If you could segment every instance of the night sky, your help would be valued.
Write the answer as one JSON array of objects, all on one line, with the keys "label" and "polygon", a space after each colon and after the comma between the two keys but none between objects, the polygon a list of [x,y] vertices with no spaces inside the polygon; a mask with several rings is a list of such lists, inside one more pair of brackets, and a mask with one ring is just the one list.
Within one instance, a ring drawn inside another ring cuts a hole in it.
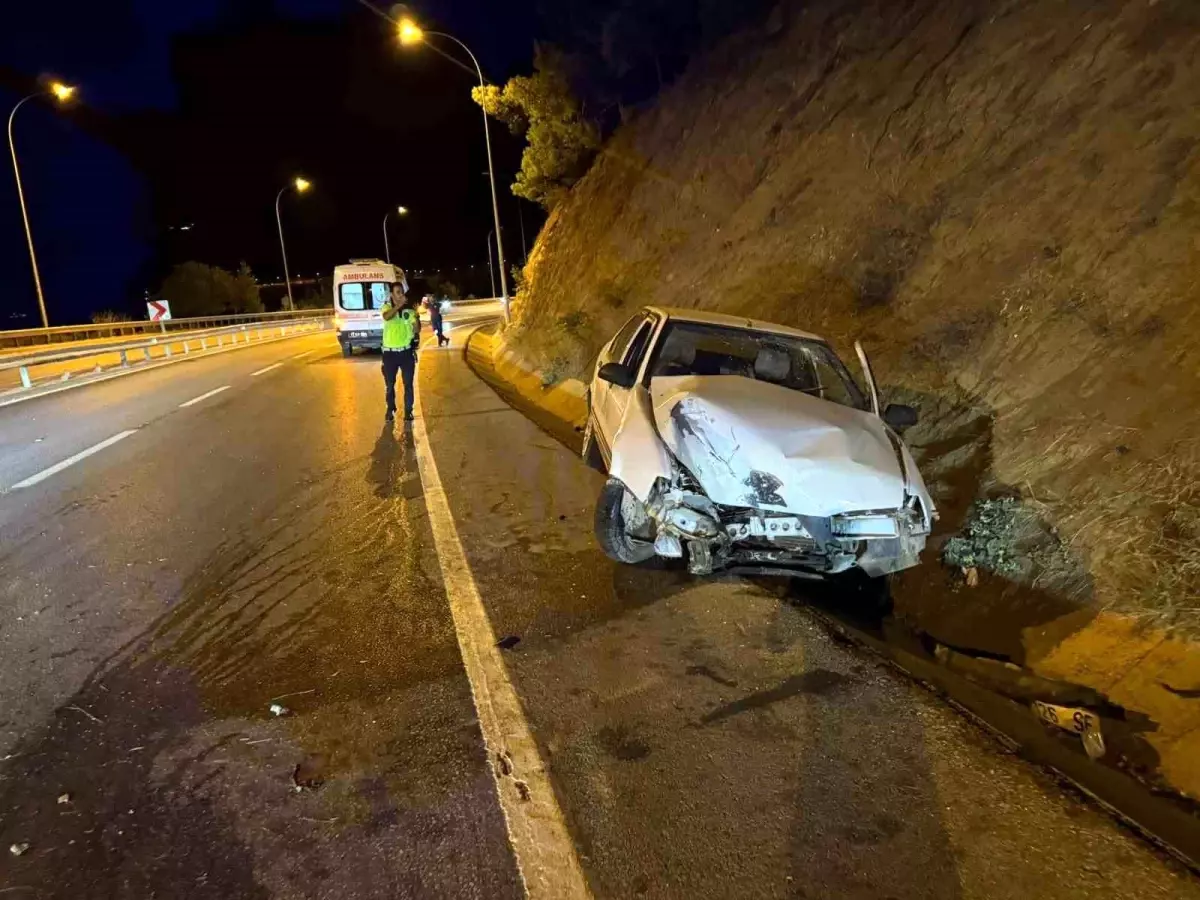
[{"label": "night sky", "polygon": [[[412,214],[391,229],[392,259],[410,269],[459,267],[458,281],[469,290],[487,291],[487,235],[492,226],[480,110],[468,97],[473,78],[426,48],[400,48],[391,25],[350,0],[118,0],[106,2],[6,3],[6,24],[0,35],[0,111],[6,112],[48,75],[79,85],[79,101],[60,111],[48,98],[23,105],[13,125],[51,324],[81,323],[99,308],[140,312],[143,291],[154,291],[171,265],[190,259],[232,268],[245,259],[263,282],[282,276],[273,203],[278,189],[298,173],[312,180],[314,189],[302,197],[285,194],[282,211],[293,275],[323,272],[352,257],[383,255],[381,222],[387,209],[405,204]],[[412,10],[426,26],[453,33],[474,49],[490,81],[529,71],[539,24],[529,3],[477,0],[428,0]],[[0,329],[39,325],[15,185],[7,158],[0,184]],[[500,123],[491,123],[507,255],[513,263],[521,260],[521,212],[530,242],[543,219],[542,212],[509,192],[522,146]]]}]

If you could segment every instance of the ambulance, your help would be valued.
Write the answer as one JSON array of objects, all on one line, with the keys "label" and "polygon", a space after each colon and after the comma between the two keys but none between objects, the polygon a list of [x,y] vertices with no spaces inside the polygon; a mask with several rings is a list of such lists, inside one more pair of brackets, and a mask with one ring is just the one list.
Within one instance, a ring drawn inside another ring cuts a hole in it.
[{"label": "ambulance", "polygon": [[334,270],[333,282],[335,321],[338,339],[344,356],[349,357],[355,348],[381,350],[383,321],[381,311],[390,294],[393,285],[398,284],[407,292],[408,286],[404,271],[400,268],[377,259],[352,259],[349,264],[336,266]]}]

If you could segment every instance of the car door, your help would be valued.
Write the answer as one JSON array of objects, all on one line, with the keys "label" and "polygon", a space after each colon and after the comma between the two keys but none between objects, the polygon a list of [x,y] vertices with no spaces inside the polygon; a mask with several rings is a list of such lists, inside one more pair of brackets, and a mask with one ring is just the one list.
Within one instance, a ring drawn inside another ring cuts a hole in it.
[{"label": "car door", "polygon": [[[610,448],[624,417],[631,394],[631,388],[626,388],[613,384],[606,384],[606,388],[601,415],[604,430],[603,437]],[[639,373],[650,347],[651,341],[658,323],[658,316],[647,315],[639,325],[621,356],[609,361],[619,361],[635,373]]]},{"label": "car door", "polygon": [[640,312],[628,320],[599,353],[590,386],[590,408],[596,422],[595,426],[606,449],[609,445],[618,423],[609,430],[605,417],[608,397],[611,385],[594,376],[605,363],[621,360],[634,335],[646,319],[645,312]]}]

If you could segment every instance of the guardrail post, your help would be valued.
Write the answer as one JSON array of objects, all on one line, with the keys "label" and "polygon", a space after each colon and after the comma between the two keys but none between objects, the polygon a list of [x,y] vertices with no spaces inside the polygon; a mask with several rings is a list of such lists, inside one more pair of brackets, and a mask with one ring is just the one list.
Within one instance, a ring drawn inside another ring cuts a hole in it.
[{"label": "guardrail post", "polygon": [[143,350],[144,360],[147,362],[151,361],[152,357],[151,356],[149,347],[145,347]]},{"label": "guardrail post", "polygon": [[207,343],[206,338],[202,337],[200,340],[202,350],[207,350]]},{"label": "guardrail post", "polygon": [[186,339],[183,343],[183,349],[184,355],[189,355],[190,353],[189,343]]},{"label": "guardrail post", "polygon": [[32,383],[28,371],[28,367],[22,365],[19,369],[19,373],[22,387],[27,389],[32,387]]},{"label": "guardrail post", "polygon": [[172,357],[172,352],[171,345],[169,342],[164,345],[164,349],[165,355],[168,358]]},{"label": "guardrail post", "polygon": [[129,363],[126,349],[125,351],[123,348],[119,353],[121,361],[121,366],[124,368],[129,368]]},{"label": "guardrail post", "polygon": [[217,345],[219,348],[223,346],[223,336],[218,334],[217,339]]}]

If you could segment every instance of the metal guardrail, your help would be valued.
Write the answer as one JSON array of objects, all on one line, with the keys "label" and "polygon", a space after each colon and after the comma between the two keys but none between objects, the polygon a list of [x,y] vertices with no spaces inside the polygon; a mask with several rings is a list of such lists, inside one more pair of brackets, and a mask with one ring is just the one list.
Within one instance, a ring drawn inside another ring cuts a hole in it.
[{"label": "metal guardrail", "polygon": [[174,319],[164,322],[141,321],[105,323],[77,326],[58,326],[49,328],[0,331],[0,349],[18,347],[46,345],[140,334],[158,334],[220,327],[230,325],[298,319],[313,319],[332,316],[335,311],[331,308]]},{"label": "metal guardrail", "polygon": [[[323,329],[331,315],[327,310],[323,318],[309,316],[281,321],[258,321],[193,331],[174,336],[155,336],[147,340],[107,343],[69,350],[38,352],[10,358],[0,357],[0,372],[18,370],[22,389],[31,389],[34,385],[30,370],[37,367],[89,358],[118,355],[121,369],[131,367],[130,353],[141,352],[144,363],[154,360],[151,350],[162,350],[161,359],[174,357],[173,347],[180,347],[183,355],[191,355],[193,344],[197,344],[196,352],[202,353],[212,349],[223,348],[228,337],[230,345],[238,345],[239,337],[244,335],[243,343],[248,345],[254,341],[253,334],[257,334],[260,342],[267,339],[264,333],[278,330],[278,337],[285,337],[289,331],[316,329],[302,327],[319,325]],[[64,381],[72,374],[66,371]]]}]

